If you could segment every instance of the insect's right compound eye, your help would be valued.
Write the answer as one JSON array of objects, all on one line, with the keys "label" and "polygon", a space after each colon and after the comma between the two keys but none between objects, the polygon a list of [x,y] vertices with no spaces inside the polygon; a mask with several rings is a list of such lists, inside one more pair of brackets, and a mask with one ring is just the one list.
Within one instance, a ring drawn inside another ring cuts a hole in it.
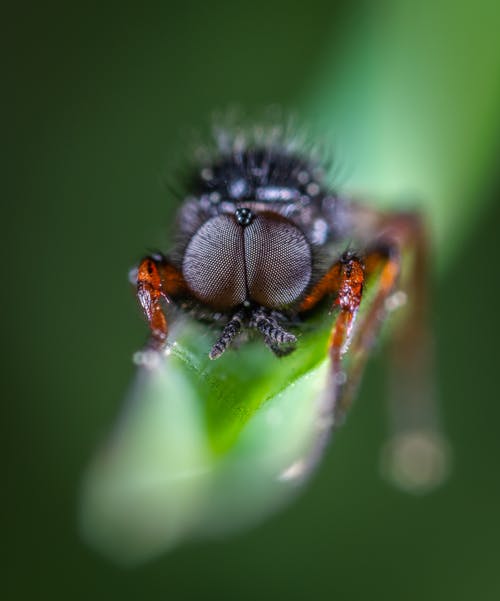
[{"label": "insect's right compound eye", "polygon": [[243,229],[233,215],[219,215],[209,220],[202,225],[193,236],[185,252],[183,262],[183,274],[186,281],[193,294],[201,301],[217,309],[229,309],[243,303],[247,295],[245,275]]}]

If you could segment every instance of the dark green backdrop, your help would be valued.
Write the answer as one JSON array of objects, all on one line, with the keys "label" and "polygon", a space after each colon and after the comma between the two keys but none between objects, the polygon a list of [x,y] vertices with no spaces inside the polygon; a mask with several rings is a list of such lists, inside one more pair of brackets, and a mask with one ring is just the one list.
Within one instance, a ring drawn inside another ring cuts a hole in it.
[{"label": "dark green backdrop", "polygon": [[201,3],[138,9],[118,4],[23,5],[5,19],[5,109],[2,218],[4,292],[2,362],[4,370],[2,437],[4,445],[1,542],[4,549],[0,594],[3,599],[277,599],[500,599],[500,520],[498,350],[498,234],[500,206],[493,186],[491,208],[436,286],[433,314],[438,345],[439,381],[445,424],[455,452],[454,472],[446,485],[430,496],[415,499],[393,489],[379,478],[377,461],[385,430],[383,357],[372,360],[359,399],[313,481],[296,503],[260,527],[230,540],[190,546],[129,572],[112,566],[81,544],[75,524],[79,476],[93,449],[114,419],[133,369],[130,358],[144,338],[144,326],[127,283],[127,271],[148,246],[161,246],[171,207],[162,180],[171,164],[177,164],[185,133],[206,123],[211,110],[236,102],[251,109],[275,102],[288,106],[301,102],[326,47],[332,48],[332,33],[356,15],[346,5],[318,0],[303,3],[295,0],[285,3]]}]

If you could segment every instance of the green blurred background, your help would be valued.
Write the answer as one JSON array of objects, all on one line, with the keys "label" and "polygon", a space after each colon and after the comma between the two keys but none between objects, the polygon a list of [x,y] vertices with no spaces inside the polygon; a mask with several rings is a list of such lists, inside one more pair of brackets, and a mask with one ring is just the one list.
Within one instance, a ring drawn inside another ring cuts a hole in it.
[{"label": "green blurred background", "polygon": [[[164,235],[173,207],[164,183],[170,165],[179,166],[192,130],[205,127],[212,110],[236,103],[252,111],[272,103],[301,108],[314,119],[315,106],[327,117],[325,96],[339,81],[350,81],[345,71],[358,47],[357,25],[376,13],[383,21],[393,2],[375,4],[295,0],[285,3],[185,3],[181,6],[72,3],[23,4],[6,16],[4,24],[4,165],[3,232],[5,272],[2,360],[4,379],[2,434],[5,462],[2,502],[4,560],[0,591],[2,599],[145,599],[172,596],[182,599],[326,598],[359,599],[500,599],[500,516],[498,364],[498,229],[500,222],[499,186],[494,149],[498,147],[498,121],[492,122],[484,152],[475,148],[482,184],[444,212],[454,225],[455,212],[468,215],[458,237],[442,235],[438,254],[453,244],[454,252],[436,282],[433,308],[443,417],[454,452],[454,469],[448,483],[430,496],[414,498],[392,488],[379,477],[378,454],[386,432],[383,353],[372,360],[357,402],[312,482],[296,502],[258,528],[228,540],[190,545],[136,569],[116,568],[79,542],[76,519],[78,489],[83,467],[116,416],[133,370],[131,355],[144,340],[144,326],[127,282],[127,271],[148,247],[166,246]],[[471,58],[459,81],[467,92],[478,67]],[[478,42],[463,36],[463,52],[472,57]],[[464,35],[470,30],[466,18],[480,9],[465,7],[462,24]],[[499,9],[484,16],[484,25],[492,32],[491,15],[500,19]],[[457,32],[445,28],[438,34],[456,40]],[[457,122],[457,145],[462,140]]]}]

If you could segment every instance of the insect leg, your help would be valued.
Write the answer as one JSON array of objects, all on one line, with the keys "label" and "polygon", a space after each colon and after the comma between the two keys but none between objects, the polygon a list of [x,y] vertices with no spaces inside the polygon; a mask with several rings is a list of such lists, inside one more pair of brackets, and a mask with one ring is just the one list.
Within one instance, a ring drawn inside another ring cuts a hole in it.
[{"label": "insect leg", "polygon": [[[335,358],[338,364],[335,369],[336,373],[340,373],[340,379],[336,381],[336,397],[335,410],[337,419],[343,417],[350,406],[360,380],[369,353],[372,348],[386,312],[386,301],[394,290],[400,271],[400,254],[397,247],[391,244],[379,243],[367,252],[364,259],[364,272],[365,280],[369,281],[378,274],[377,282],[378,288],[368,310],[350,331],[352,342],[350,346],[349,368],[347,373],[340,367],[340,356],[338,352]],[[334,327],[334,333],[338,328],[338,320]]]},{"label": "insect leg", "polygon": [[[424,223],[418,214],[407,213],[390,215],[380,214],[375,222],[377,239],[365,261],[367,276],[380,269],[379,286],[373,302],[353,338],[349,379],[342,393],[341,405],[348,406],[356,387],[381,320],[390,309],[407,301],[391,336],[390,386],[389,403],[392,433],[382,455],[382,466],[387,476],[401,487],[414,492],[425,491],[440,483],[446,476],[449,463],[449,447],[439,425],[434,378],[433,343],[428,320],[429,299],[428,272],[429,267],[428,244]],[[403,259],[404,269],[399,265]]]},{"label": "insect leg", "polygon": [[151,331],[150,344],[155,350],[161,350],[164,346],[167,338],[168,328],[166,317],[162,305],[162,300],[168,301],[186,291],[186,285],[183,277],[179,270],[174,266],[161,254],[154,254],[143,259],[139,265],[137,272],[137,296],[147,320]]},{"label": "insect leg", "polygon": [[335,294],[334,307],[340,310],[332,329],[329,344],[329,350],[331,362],[331,383],[334,407],[337,407],[340,393],[347,378],[342,363],[342,358],[350,343],[359,307],[362,299],[365,280],[365,268],[363,263],[354,253],[346,252],[339,261],[334,264],[303,300],[300,311],[305,311],[311,309],[327,294]]},{"label": "insect leg", "polygon": [[338,307],[340,311],[335,322],[330,336],[329,349],[331,364],[331,375],[333,391],[335,396],[334,411],[338,413],[340,394],[346,380],[346,376],[342,362],[342,357],[349,347],[360,304],[361,304],[365,280],[365,271],[363,263],[355,256],[349,253],[343,256],[340,262],[336,298],[334,302],[334,307]]}]

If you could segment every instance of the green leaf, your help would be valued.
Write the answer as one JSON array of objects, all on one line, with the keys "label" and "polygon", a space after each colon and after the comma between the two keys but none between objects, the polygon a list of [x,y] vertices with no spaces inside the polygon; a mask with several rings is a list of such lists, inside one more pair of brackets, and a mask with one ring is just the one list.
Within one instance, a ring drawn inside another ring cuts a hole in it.
[{"label": "green leaf", "polygon": [[191,320],[176,323],[175,342],[164,359],[155,353],[140,354],[137,359],[141,363],[123,415],[111,438],[95,458],[86,475],[83,488],[82,525],[85,537],[93,544],[117,560],[125,562],[143,560],[186,539],[218,534],[254,523],[288,499],[308,472],[327,424],[322,419],[322,403],[327,364],[324,356],[332,319],[316,318],[300,338],[297,351],[285,358],[277,359],[264,346],[261,340],[249,341],[239,349],[212,362],[208,358],[210,340],[205,327]]},{"label": "green leaf", "polygon": [[[260,337],[251,339],[212,362],[207,356],[217,334],[204,325],[180,314],[174,320],[170,339],[175,340],[164,357],[153,351],[138,352],[135,357],[139,367],[122,416],[109,439],[93,460],[84,478],[82,493],[81,524],[84,536],[90,543],[117,561],[126,563],[142,561],[187,540],[205,536],[216,536],[252,525],[292,498],[319,460],[333,425],[332,404],[333,396],[327,386],[329,372],[328,341],[335,317],[324,311],[319,311],[296,330],[299,338],[296,350],[286,357],[276,358],[265,346]],[[369,309],[376,287],[368,282],[365,300],[359,314],[360,320]]]}]

